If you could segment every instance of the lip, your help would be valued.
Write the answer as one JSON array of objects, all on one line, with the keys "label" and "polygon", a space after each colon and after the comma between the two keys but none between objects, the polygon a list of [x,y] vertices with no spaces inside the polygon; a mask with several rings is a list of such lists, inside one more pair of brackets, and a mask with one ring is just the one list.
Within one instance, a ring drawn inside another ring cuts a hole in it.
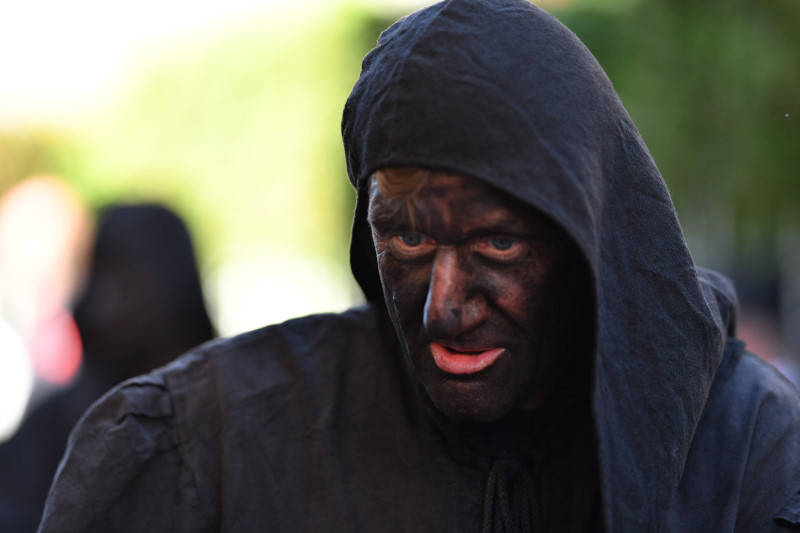
[{"label": "lip", "polygon": [[436,342],[431,342],[430,347],[434,362],[439,369],[449,374],[462,375],[475,374],[491,366],[505,352],[505,348],[491,348],[483,350],[469,351],[465,351],[455,349]]}]

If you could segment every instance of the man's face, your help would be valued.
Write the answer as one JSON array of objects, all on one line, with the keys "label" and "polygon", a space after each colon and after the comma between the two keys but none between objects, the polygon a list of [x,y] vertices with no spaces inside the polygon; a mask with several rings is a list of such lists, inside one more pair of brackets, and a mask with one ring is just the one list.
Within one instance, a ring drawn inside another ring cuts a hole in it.
[{"label": "man's face", "polygon": [[567,239],[561,230],[547,218],[503,192],[475,179],[434,171],[408,209],[406,198],[393,198],[382,193],[373,176],[370,186],[369,220],[376,249],[379,272],[388,311],[412,367],[436,407],[450,418],[486,421],[498,419],[515,408],[536,409],[553,383],[559,365],[566,295],[564,275],[567,258]]}]

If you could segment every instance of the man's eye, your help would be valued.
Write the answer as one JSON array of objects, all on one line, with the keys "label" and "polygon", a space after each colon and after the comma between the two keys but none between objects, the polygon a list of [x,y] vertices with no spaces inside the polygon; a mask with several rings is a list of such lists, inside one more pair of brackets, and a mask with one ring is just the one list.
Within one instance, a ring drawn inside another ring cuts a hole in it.
[{"label": "man's eye", "polygon": [[421,245],[423,241],[423,239],[421,235],[417,233],[405,233],[398,235],[398,237],[402,243],[406,245],[411,247],[415,247]]},{"label": "man's eye", "polygon": [[408,232],[395,235],[391,239],[391,254],[401,259],[415,259],[425,256],[435,248],[435,244],[432,239],[423,234],[414,232]]},{"label": "man's eye", "polygon": [[523,239],[505,236],[493,236],[491,237],[483,238],[475,242],[474,246],[474,250],[486,257],[494,260],[503,261],[513,261],[521,258],[525,255],[527,248]]},{"label": "man's eye", "polygon": [[510,238],[502,237],[498,237],[489,239],[489,244],[497,250],[504,251],[511,249],[519,240]]}]

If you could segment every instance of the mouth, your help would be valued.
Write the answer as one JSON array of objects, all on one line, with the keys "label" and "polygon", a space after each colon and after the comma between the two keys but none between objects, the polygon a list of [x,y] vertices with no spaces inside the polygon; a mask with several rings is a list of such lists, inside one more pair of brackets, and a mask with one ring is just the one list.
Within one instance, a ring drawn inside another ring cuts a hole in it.
[{"label": "mouth", "polygon": [[434,362],[439,369],[449,374],[460,375],[474,374],[480,372],[495,363],[500,356],[505,352],[505,348],[495,348],[476,350],[460,350],[435,342],[431,342],[430,347]]}]

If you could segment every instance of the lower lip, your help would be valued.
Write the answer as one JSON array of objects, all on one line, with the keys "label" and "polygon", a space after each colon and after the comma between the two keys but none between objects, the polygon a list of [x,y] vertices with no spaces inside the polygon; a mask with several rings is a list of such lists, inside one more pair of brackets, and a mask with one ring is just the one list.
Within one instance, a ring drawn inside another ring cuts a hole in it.
[{"label": "lower lip", "polygon": [[449,374],[462,375],[475,374],[491,366],[500,356],[505,351],[504,348],[494,348],[477,353],[464,353],[451,350],[437,343],[431,343],[430,346],[434,362],[439,369]]}]

